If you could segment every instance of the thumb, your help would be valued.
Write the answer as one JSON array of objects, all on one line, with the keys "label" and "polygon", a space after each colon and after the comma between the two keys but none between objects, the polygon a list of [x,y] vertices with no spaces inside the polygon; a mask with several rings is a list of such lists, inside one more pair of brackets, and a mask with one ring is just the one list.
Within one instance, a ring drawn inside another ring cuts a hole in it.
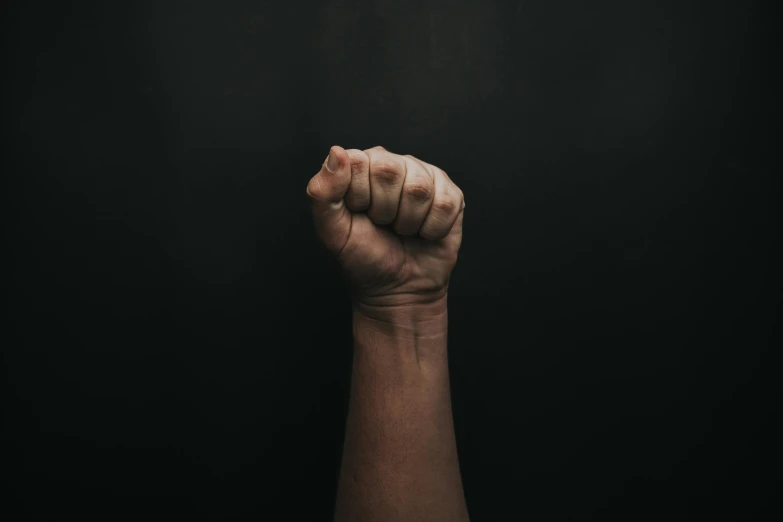
[{"label": "thumb", "polygon": [[343,198],[351,183],[351,173],[350,160],[347,153],[342,147],[333,146],[330,151],[320,170],[309,182],[307,186],[307,192],[318,237],[332,252],[339,253],[347,241],[350,232],[351,214],[344,204]]}]

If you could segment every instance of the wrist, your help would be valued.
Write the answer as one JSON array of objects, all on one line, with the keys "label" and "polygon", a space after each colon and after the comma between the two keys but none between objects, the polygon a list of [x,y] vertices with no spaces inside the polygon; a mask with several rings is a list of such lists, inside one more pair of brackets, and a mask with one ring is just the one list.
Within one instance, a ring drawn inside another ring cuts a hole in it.
[{"label": "wrist", "polygon": [[404,340],[409,339],[441,339],[445,340],[448,325],[447,314],[447,294],[435,298],[414,303],[369,303],[357,300],[353,301],[353,319],[355,336],[370,333]]}]

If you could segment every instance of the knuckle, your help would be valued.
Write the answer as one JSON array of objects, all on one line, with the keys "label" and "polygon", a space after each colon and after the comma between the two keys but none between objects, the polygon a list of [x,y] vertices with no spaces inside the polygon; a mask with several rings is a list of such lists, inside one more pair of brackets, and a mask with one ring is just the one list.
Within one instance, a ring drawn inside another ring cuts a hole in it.
[{"label": "knuckle", "polygon": [[423,180],[417,180],[412,182],[406,183],[403,187],[403,191],[404,195],[409,197],[414,200],[421,201],[426,201],[432,198],[433,190],[432,185]]},{"label": "knuckle", "polygon": [[346,191],[350,193],[360,194],[367,193],[369,196],[370,187],[370,183],[368,177],[353,177]]},{"label": "knuckle", "polygon": [[437,214],[446,215],[450,215],[457,209],[457,204],[455,200],[450,198],[444,198],[440,199],[433,201],[432,207],[432,211]]},{"label": "knuckle", "polygon": [[425,239],[432,240],[442,239],[448,235],[448,230],[445,229],[445,227],[441,227],[425,224],[419,232],[419,235]]},{"label": "knuckle", "polygon": [[397,163],[389,159],[384,158],[382,159],[373,160],[370,167],[370,171],[371,175],[380,181],[391,183],[399,181],[402,176],[402,170]]},{"label": "knuckle", "polygon": [[366,153],[357,149],[352,149],[347,151],[349,156],[351,168],[351,172],[353,176],[366,174],[369,164],[369,158]]},{"label": "knuckle", "polygon": [[363,210],[369,207],[371,201],[369,184],[368,180],[364,179],[365,180],[352,182],[345,195],[346,203],[352,210],[358,211]]}]

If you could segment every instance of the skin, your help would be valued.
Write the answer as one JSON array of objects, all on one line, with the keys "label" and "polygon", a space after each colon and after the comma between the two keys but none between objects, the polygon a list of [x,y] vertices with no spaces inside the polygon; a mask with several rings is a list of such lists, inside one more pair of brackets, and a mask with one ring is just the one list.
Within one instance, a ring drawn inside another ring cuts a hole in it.
[{"label": "skin", "polygon": [[362,150],[333,146],[319,172],[308,182],[307,191],[318,237],[341,265],[351,291],[353,307],[354,356],[349,407],[335,513],[336,521],[468,521],[468,516],[459,469],[451,409],[447,352],[447,301],[449,277],[456,262],[462,236],[464,195],[443,170],[412,156],[394,154],[381,147]]}]

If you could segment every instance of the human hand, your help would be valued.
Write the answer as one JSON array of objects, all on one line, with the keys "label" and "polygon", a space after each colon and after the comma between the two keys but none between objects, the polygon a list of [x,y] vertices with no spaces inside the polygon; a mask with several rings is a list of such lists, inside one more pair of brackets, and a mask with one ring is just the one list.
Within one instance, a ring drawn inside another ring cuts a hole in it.
[{"label": "human hand", "polygon": [[412,156],[394,154],[379,146],[362,151],[333,146],[321,169],[308,183],[307,189],[318,237],[335,256],[346,274],[355,304],[363,307],[400,308],[445,301],[450,274],[455,264],[462,237],[462,223],[465,203],[462,191],[454,184],[444,171]]}]

